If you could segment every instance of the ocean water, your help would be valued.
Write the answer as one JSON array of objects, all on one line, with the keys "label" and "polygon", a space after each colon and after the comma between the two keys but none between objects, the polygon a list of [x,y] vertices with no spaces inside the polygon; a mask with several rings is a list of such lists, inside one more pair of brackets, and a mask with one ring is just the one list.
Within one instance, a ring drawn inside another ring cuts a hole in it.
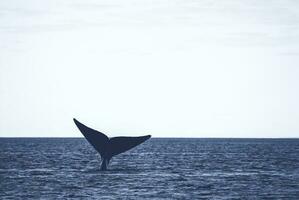
[{"label": "ocean water", "polygon": [[106,199],[233,199],[299,199],[299,139],[293,139],[165,139],[152,138],[134,149],[112,158],[108,171],[100,171],[100,158],[96,151],[82,138],[59,138],[54,139],[44,138],[0,138],[0,199],[62,199],[71,198]]}]

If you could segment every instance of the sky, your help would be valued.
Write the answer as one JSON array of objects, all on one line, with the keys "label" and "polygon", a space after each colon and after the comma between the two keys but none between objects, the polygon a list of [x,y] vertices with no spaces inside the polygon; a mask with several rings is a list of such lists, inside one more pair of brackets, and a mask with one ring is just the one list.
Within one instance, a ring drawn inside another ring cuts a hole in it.
[{"label": "sky", "polygon": [[286,137],[299,137],[299,2],[295,0],[253,0],[249,1],[237,0],[108,0],[12,0],[0,2],[0,137],[82,137],[72,121],[73,117],[91,127],[105,133],[109,136],[150,134],[154,137]]}]

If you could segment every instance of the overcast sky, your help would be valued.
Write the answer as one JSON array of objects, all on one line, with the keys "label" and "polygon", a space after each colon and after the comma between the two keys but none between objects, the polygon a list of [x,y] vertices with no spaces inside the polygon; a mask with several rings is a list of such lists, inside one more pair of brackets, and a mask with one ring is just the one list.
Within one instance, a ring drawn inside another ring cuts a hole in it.
[{"label": "overcast sky", "polygon": [[282,1],[254,0],[248,1],[236,0],[75,0],[10,0],[0,2],[0,137],[15,136],[54,137],[61,136],[82,137],[72,121],[73,117],[86,124],[111,136],[151,134],[155,137],[299,137],[299,2],[295,0]]}]

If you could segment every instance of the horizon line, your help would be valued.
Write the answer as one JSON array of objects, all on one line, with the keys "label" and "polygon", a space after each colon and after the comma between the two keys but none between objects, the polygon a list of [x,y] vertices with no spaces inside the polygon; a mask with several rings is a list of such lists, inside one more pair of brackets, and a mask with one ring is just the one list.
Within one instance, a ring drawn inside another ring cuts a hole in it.
[{"label": "horizon line", "polygon": [[[299,137],[153,137],[153,136],[150,138],[165,139],[299,139]],[[0,136],[0,139],[7,138],[9,139],[10,138],[20,139],[24,138],[24,139],[28,138],[28,139],[32,138],[43,139],[78,139],[82,138],[84,139],[86,137],[70,137],[66,136],[58,137],[60,136],[51,137],[47,136],[43,137],[44,136],[39,137],[31,136],[24,136],[20,137],[14,136]],[[113,138],[112,136],[111,138]]]}]

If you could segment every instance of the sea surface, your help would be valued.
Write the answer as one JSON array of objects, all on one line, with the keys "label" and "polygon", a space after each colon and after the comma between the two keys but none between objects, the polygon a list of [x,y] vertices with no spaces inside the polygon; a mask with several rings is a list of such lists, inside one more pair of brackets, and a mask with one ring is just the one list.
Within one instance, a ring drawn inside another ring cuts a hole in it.
[{"label": "sea surface", "polygon": [[93,199],[240,199],[299,199],[299,139],[203,139],[153,138],[127,152],[114,157],[111,161],[108,171],[100,171],[100,156],[84,138],[0,138],[0,199]]}]

